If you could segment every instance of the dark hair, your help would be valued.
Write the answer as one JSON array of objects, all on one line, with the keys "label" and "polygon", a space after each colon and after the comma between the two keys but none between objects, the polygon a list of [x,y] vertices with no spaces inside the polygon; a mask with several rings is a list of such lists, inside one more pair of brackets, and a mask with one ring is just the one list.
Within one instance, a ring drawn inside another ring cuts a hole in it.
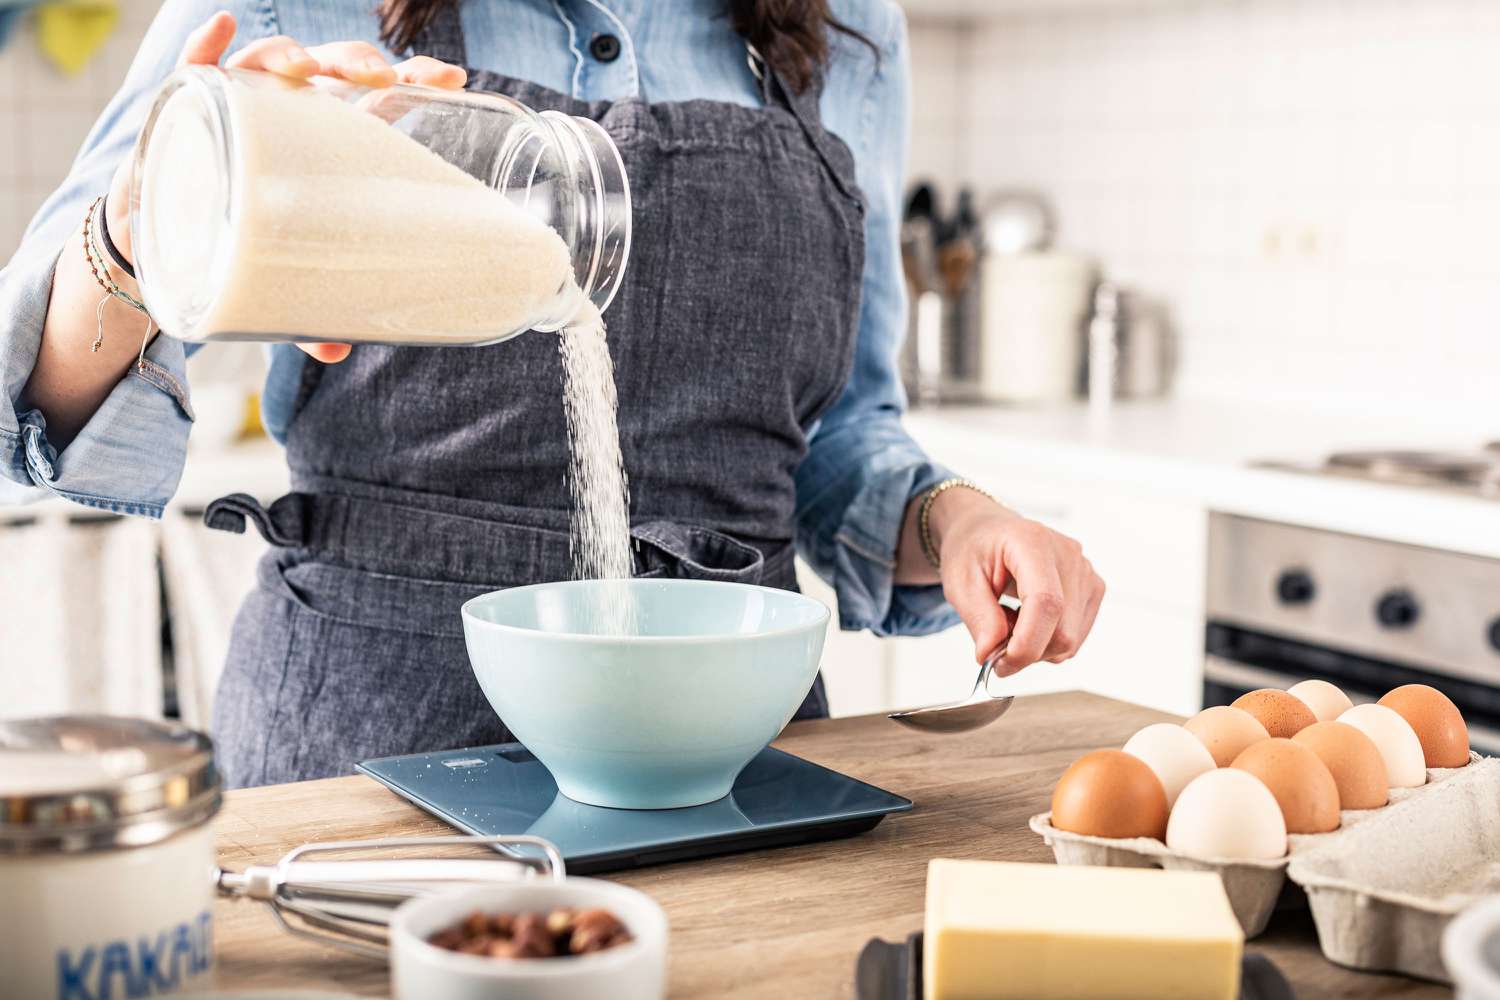
[{"label": "dark hair", "polygon": [[[810,85],[829,58],[829,31],[837,32],[856,39],[875,50],[875,45],[863,35],[832,15],[829,0],[727,0],[729,19],[735,31],[754,47],[787,85],[800,93]],[[443,5],[456,4],[459,0],[382,0],[377,10],[380,22],[380,39],[392,52],[407,52]]]}]

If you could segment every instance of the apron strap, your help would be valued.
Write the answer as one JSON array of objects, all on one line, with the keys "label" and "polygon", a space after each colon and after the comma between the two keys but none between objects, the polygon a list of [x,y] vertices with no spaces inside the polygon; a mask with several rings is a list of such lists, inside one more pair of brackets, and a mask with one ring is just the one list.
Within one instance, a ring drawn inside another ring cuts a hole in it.
[{"label": "apron strap", "polygon": [[832,138],[821,122],[820,101],[824,80],[821,69],[815,69],[812,81],[801,93],[795,92],[764,59],[753,44],[746,42],[747,64],[758,82],[763,102],[768,106],[780,107],[792,114],[843,194],[855,201],[862,200],[850,177],[846,177],[841,158],[833,155]]},{"label": "apron strap", "polygon": [[415,36],[407,55],[422,55],[460,66],[467,66],[466,46],[461,14],[461,0],[441,0],[437,5],[429,21]]},{"label": "apron strap", "polygon": [[236,493],[212,501],[204,511],[203,518],[205,525],[210,529],[243,534],[248,522],[253,524],[264,540],[276,547],[296,547],[301,545],[303,537],[302,494],[289,494],[274,502],[269,510],[249,494]]}]

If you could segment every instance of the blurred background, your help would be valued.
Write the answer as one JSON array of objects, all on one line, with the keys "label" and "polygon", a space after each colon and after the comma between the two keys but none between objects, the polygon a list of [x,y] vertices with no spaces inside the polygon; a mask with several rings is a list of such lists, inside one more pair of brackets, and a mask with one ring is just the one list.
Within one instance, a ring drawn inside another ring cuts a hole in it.
[{"label": "blurred background", "polygon": [[[1112,588],[1092,641],[1072,664],[1040,666],[1011,682],[1017,691],[1082,687],[1184,713],[1285,675],[1365,676],[1376,691],[1394,677],[1440,680],[1469,713],[1500,719],[1500,428],[1500,5],[1486,0],[1117,0],[908,0],[914,94],[903,249],[913,306],[903,370],[914,405],[910,426],[930,450],[1019,509],[1079,538]],[[237,490],[274,496],[281,486],[280,457],[246,418],[260,376],[257,350],[214,347],[194,360],[194,401],[200,416],[181,497],[164,524],[92,519],[59,506],[0,512],[0,565],[42,558],[55,569],[44,585],[0,578],[0,690],[34,692],[0,710],[23,715],[66,707],[174,711],[201,723],[237,597],[250,583],[257,541],[203,532],[194,517],[212,496]],[[0,55],[0,256],[7,257],[120,79],[155,7],[144,0],[124,0],[96,51],[80,57],[77,28],[48,34],[39,11],[18,18]],[[836,715],[952,699],[972,683],[972,651],[961,629],[937,637],[883,641],[860,635],[832,636],[826,663]],[[90,600],[103,573],[137,579],[132,607]]]}]

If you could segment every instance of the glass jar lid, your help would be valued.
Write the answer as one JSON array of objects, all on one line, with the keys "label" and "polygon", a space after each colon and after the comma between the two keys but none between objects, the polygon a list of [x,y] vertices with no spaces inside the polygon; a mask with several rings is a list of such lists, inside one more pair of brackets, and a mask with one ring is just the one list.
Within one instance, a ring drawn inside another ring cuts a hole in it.
[{"label": "glass jar lid", "polygon": [[64,853],[150,845],[209,820],[221,803],[221,787],[210,738],[182,725],[141,719],[98,716],[62,716],[0,722],[0,854]]}]

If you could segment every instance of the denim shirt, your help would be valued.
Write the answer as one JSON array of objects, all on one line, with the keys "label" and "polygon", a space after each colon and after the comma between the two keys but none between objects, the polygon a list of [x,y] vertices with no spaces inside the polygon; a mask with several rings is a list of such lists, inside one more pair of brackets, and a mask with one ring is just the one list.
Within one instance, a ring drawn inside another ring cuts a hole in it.
[{"label": "denim shirt", "polygon": [[[825,125],[851,147],[868,209],[867,256],[862,284],[862,308],[854,366],[843,397],[810,431],[809,453],[796,473],[798,551],[837,592],[841,627],[885,634],[925,634],[956,622],[938,587],[893,586],[895,548],[909,499],[946,477],[900,426],[905,403],[896,365],[907,309],[897,241],[910,106],[905,19],[891,0],[835,0],[835,14],[874,42],[879,56],[861,43],[836,33],[820,106]],[[379,44],[372,0],[167,0],[156,17],[120,89],[91,131],[68,176],[35,216],[17,254],[0,276],[0,498],[15,502],[50,495],[109,511],[158,517],[178,486],[193,417],[184,366],[190,345],[159,335],[75,439],[61,453],[48,441],[44,416],[25,401],[23,389],[37,356],[57,253],[132,146],[158,85],[172,72],[187,35],[221,8],[237,18],[236,49],[261,36],[290,35],[307,45],[344,39]],[[470,63],[593,101],[638,96],[655,102],[705,98],[754,106],[761,104],[742,41],[729,24],[723,0],[465,0],[462,13]],[[281,441],[291,417],[302,365],[315,363],[289,344],[269,347],[269,371],[263,395],[265,425]],[[620,40],[619,57],[603,63],[589,53],[589,41],[602,33]]]}]

